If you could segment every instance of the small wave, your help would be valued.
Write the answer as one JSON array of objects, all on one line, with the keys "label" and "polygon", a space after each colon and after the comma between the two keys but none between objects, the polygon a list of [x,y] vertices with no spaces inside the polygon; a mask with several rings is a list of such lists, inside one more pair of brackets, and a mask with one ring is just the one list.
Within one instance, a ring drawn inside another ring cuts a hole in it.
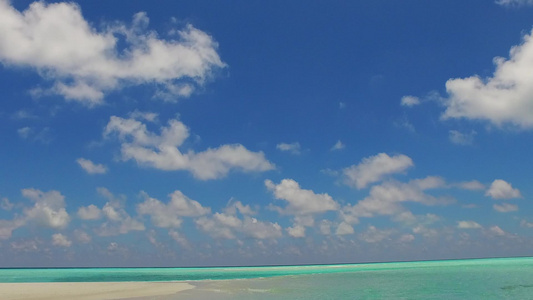
[{"label": "small wave", "polygon": [[512,290],[520,288],[533,288],[533,284],[529,284],[525,285],[523,284],[519,284],[521,285],[510,285],[502,287],[500,288],[503,290]]}]

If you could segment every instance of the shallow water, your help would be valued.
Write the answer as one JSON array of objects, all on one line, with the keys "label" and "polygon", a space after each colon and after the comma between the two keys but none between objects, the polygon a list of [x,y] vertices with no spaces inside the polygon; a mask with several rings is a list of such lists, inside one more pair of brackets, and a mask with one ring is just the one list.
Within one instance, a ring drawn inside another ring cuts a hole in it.
[{"label": "shallow water", "polygon": [[[256,279],[213,282],[186,292],[182,295],[186,299],[368,299],[533,299],[533,259],[519,260],[481,260],[474,263],[468,262],[464,263],[447,261],[428,264],[414,264],[405,265],[399,268],[380,268],[373,270],[361,270],[354,272],[305,275]],[[170,296],[162,299],[178,299]]]},{"label": "shallow water", "polygon": [[109,268],[85,269],[0,269],[0,282],[45,282],[130,281],[191,281],[197,288],[174,295],[156,298],[160,299],[335,299],[533,299],[533,258],[502,258],[496,259],[457,260],[437,261],[313,266],[252,267],[206,268]]}]

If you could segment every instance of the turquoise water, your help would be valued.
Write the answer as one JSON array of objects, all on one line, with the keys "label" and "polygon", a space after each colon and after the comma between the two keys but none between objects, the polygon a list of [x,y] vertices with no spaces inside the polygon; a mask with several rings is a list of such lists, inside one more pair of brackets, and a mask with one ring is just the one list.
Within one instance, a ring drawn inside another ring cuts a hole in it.
[{"label": "turquoise water", "polygon": [[[109,268],[87,269],[0,269],[0,282],[80,282],[113,281],[191,281],[198,288],[178,294],[180,298],[191,299],[533,299],[533,258],[501,258],[495,259],[455,260],[418,262],[305,266],[259,267],[197,268]],[[160,299],[178,299],[177,296],[168,296]]]}]

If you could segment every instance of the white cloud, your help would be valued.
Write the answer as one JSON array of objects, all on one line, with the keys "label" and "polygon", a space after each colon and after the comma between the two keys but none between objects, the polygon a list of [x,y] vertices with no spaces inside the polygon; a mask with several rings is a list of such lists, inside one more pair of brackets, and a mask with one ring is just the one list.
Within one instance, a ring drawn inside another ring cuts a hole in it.
[{"label": "white cloud", "polygon": [[183,235],[178,232],[174,230],[169,230],[168,235],[182,247],[186,249],[190,249],[191,247],[191,246],[188,240]]},{"label": "white cloud", "polygon": [[321,233],[321,234],[326,235],[330,235],[331,233],[331,229],[332,223],[330,220],[324,219],[320,222],[319,227],[319,229]]},{"label": "white cloud", "polygon": [[281,151],[288,152],[289,152],[292,154],[299,155],[301,150],[301,146],[300,145],[298,142],[293,142],[295,143],[281,143],[276,145],[276,148]]},{"label": "white cloud", "polygon": [[438,236],[439,235],[439,231],[437,229],[433,228],[428,228],[425,226],[418,226],[414,228],[413,229],[413,233],[422,235],[423,237],[428,238],[433,238]]},{"label": "white cloud", "polygon": [[250,206],[251,205],[247,205],[241,204],[243,203],[239,201],[235,201],[232,197],[228,203],[225,209],[224,210],[225,213],[229,214],[234,215],[238,212],[243,215],[256,215],[258,211],[254,211]]},{"label": "white cloud", "polygon": [[[497,126],[501,126],[508,123],[526,129],[533,128],[533,78],[531,74],[533,70],[533,40],[531,34],[523,37],[523,43],[511,48],[509,60],[500,57],[493,59],[496,66],[493,76],[485,79],[475,76],[464,78],[449,79],[446,83],[446,88],[449,96],[445,103],[446,109],[442,116],[443,119],[458,118],[464,118],[478,120],[486,120]],[[518,3],[509,1],[499,1],[503,3]]]},{"label": "white cloud", "polygon": [[4,197],[0,200],[0,209],[7,211],[10,211],[14,206],[14,204],[10,202],[8,198]]},{"label": "white cloud", "polygon": [[504,213],[518,211],[518,206],[513,204],[505,203],[501,204],[494,204],[493,206],[494,210],[495,210],[499,212]]},{"label": "white cloud", "polygon": [[[205,217],[201,217],[195,220],[196,226],[203,231],[207,233],[211,236],[215,238],[236,239],[236,236],[232,228],[228,224],[224,224],[220,225],[220,217],[217,217],[216,213],[213,218]],[[240,225],[240,222],[237,223]]]},{"label": "white cloud", "polygon": [[296,225],[292,227],[288,227],[286,230],[289,235],[295,238],[301,238],[305,237],[305,227],[301,225]]},{"label": "white cloud", "polygon": [[368,243],[377,243],[389,238],[390,236],[393,232],[393,230],[382,230],[378,229],[374,226],[370,225],[365,232],[360,234],[359,237],[362,240]]},{"label": "white cloud", "polygon": [[67,237],[59,233],[52,235],[52,244],[55,246],[66,247],[70,247],[72,243]]},{"label": "white cloud", "polygon": [[39,130],[29,127],[22,127],[17,130],[17,132],[20,138],[34,142],[39,142],[43,144],[48,144],[53,140],[50,128],[46,127],[43,128]]},{"label": "white cloud", "polygon": [[414,96],[403,96],[401,99],[401,105],[404,106],[411,107],[417,105],[418,105],[421,103],[419,98]]},{"label": "white cloud", "polygon": [[343,170],[344,180],[347,185],[355,187],[359,189],[365,188],[369,184],[382,180],[385,176],[403,172],[414,165],[411,159],[405,155],[400,155],[390,156],[384,153],[381,153],[377,155],[365,158],[357,165],[353,165]]},{"label": "white cloud", "polygon": [[398,240],[399,243],[405,243],[412,242],[415,238],[415,236],[411,234],[405,234],[401,236],[400,237]]},{"label": "white cloud", "polygon": [[36,203],[30,208],[26,208],[24,212],[27,221],[31,222],[37,225],[58,229],[65,228],[71,219],[66,211],[64,197],[60,192],[56,191],[43,192],[36,189],[22,189],[22,195]]},{"label": "white cloud", "polygon": [[85,244],[90,243],[92,239],[90,235],[85,232],[81,230],[78,229],[74,231],[74,234],[77,240],[82,243]]},{"label": "white cloud", "polygon": [[32,119],[36,119],[39,118],[32,113],[28,111],[24,110],[19,110],[11,115],[11,119],[17,120]]},{"label": "white cloud", "polygon": [[416,130],[413,124],[404,116],[404,117],[393,122],[394,126],[400,128],[406,129],[408,131],[415,134]]},{"label": "white cloud", "polygon": [[128,214],[119,220],[111,220],[107,222],[102,223],[95,231],[97,235],[102,236],[114,236],[122,234],[126,234],[131,231],[143,231],[146,229],[143,223],[138,220],[131,218]]},{"label": "white cloud", "polygon": [[179,148],[189,136],[189,130],[183,123],[174,119],[168,120],[168,127],[162,127],[160,136],[147,130],[146,124],[134,119],[128,119],[112,116],[104,132],[104,136],[108,137],[115,134],[121,142],[121,152],[123,160],[134,160],[139,164],[162,170],[188,170],[197,178],[203,180],[222,178],[232,170],[239,170],[245,172],[260,172],[274,169],[274,165],[264,158],[264,152],[253,152],[248,150],[240,144],[224,145],[217,148],[210,148],[202,152],[195,153],[192,149],[183,154]]},{"label": "white cloud", "polygon": [[345,222],[341,222],[338,226],[335,233],[337,235],[347,235],[352,234],[355,232],[352,226],[349,224]]},{"label": "white cloud", "polygon": [[533,0],[496,0],[495,2],[500,5],[509,6],[514,6],[529,5],[533,5]]},{"label": "white cloud", "polygon": [[[293,226],[289,227],[286,229],[289,235],[296,238],[301,238],[306,236],[306,227],[313,227],[315,224],[314,215],[312,214],[298,214],[293,216]],[[280,211],[281,209],[276,207],[270,206],[274,209]]]},{"label": "white cloud", "polygon": [[210,208],[205,208],[198,202],[187,197],[180,191],[176,190],[170,195],[170,201],[166,204],[154,198],[149,197],[146,193],[144,193],[145,201],[137,205],[137,210],[140,215],[149,215],[153,224],[158,227],[167,228],[176,228],[181,226],[182,221],[181,217],[198,217],[210,213]]},{"label": "white cloud", "polygon": [[151,122],[156,122],[158,119],[158,115],[157,113],[149,112],[142,112],[138,110],[136,110],[134,111],[129,113],[130,118],[140,120],[145,120]]},{"label": "white cloud", "polygon": [[503,230],[498,226],[493,226],[489,228],[489,233],[491,233],[495,235],[502,236],[506,235],[506,232]]},{"label": "white cloud", "polygon": [[372,187],[368,196],[354,205],[347,205],[342,209],[341,214],[342,218],[347,222],[352,223],[357,223],[360,217],[372,217],[375,215],[394,215],[401,216],[403,212],[412,215],[400,204],[403,202],[414,202],[429,206],[436,205],[445,205],[454,202],[454,199],[447,197],[436,197],[425,193],[425,190],[441,188],[447,187],[445,181],[439,177],[430,176],[425,178],[412,180],[407,183],[402,183],[395,181],[389,181]]},{"label": "white cloud", "polygon": [[457,228],[462,229],[478,229],[482,228],[482,226],[476,222],[472,221],[458,221],[457,224]]},{"label": "white cloud", "polygon": [[472,180],[472,181],[461,182],[457,184],[458,187],[463,189],[470,190],[483,190],[486,188],[485,185],[476,180]]},{"label": "white cloud", "polygon": [[464,133],[454,130],[450,130],[449,133],[449,140],[453,143],[459,145],[472,145],[474,141],[474,138],[477,133],[476,131],[472,131],[469,133]]},{"label": "white cloud", "polygon": [[107,170],[106,166],[102,164],[96,164],[94,163],[90,160],[82,158],[80,158],[75,161],[80,165],[80,167],[83,169],[89,174],[104,174],[108,171]]},{"label": "white cloud", "polygon": [[18,252],[23,252],[27,253],[32,252],[36,252],[40,250],[39,245],[43,243],[40,240],[36,239],[34,240],[25,240],[13,242],[10,243],[12,249]]},{"label": "white cloud", "polygon": [[118,243],[114,242],[112,242],[108,245],[107,249],[109,252],[113,252],[119,250],[119,246]]},{"label": "white cloud", "polygon": [[485,194],[486,196],[490,196],[494,199],[505,199],[518,198],[522,197],[520,191],[517,189],[513,188],[511,184],[503,180],[499,179],[493,181],[490,187]]},{"label": "white cloud", "polygon": [[244,236],[250,237],[256,239],[273,239],[278,238],[282,236],[281,226],[279,224],[266,221],[261,221],[255,218],[251,217],[245,216],[243,221],[242,232],[246,235]]},{"label": "white cloud", "polygon": [[325,193],[323,194],[316,194],[311,190],[301,189],[298,183],[291,179],[283,179],[280,184],[275,184],[270,180],[265,180],[265,186],[273,193],[275,198],[287,201],[288,205],[284,208],[274,207],[274,209],[281,213],[286,214],[303,215],[307,214],[322,213],[328,211],[337,210],[339,207],[338,203],[334,201],[332,197]]},{"label": "white cloud", "polygon": [[[176,98],[189,96],[196,87],[203,85],[216,69],[225,67],[216,50],[218,46],[209,35],[189,25],[178,31],[176,37],[162,38],[155,32],[147,29],[149,20],[144,12],[134,14],[131,26],[116,22],[110,22],[98,30],[85,20],[78,5],[64,2],[48,4],[44,2],[34,2],[24,12],[19,12],[5,0],[0,0],[0,59],[6,66],[32,67],[45,79],[53,83],[51,89],[39,93],[61,95],[66,99],[80,102],[88,106],[102,104],[105,93],[128,85],[155,84],[168,99],[175,102]],[[124,49],[119,49],[118,43],[124,43]]]},{"label": "white cloud", "polygon": [[533,228],[533,222],[529,222],[525,220],[523,220],[520,222],[520,226],[527,228]]},{"label": "white cloud", "polygon": [[18,134],[21,138],[26,139],[28,138],[32,130],[30,127],[22,127],[24,128],[19,128],[17,131]]},{"label": "white cloud", "polygon": [[200,217],[195,221],[198,228],[215,238],[233,239],[237,239],[239,234],[241,234],[248,238],[259,239],[274,239],[282,236],[281,226],[276,223],[259,221],[258,219],[244,215],[242,219],[235,215],[224,213],[216,213],[211,216]]},{"label": "white cloud", "polygon": [[[101,187],[97,189],[98,193],[109,200],[100,210],[101,214],[107,219],[94,231],[100,236],[113,236],[121,234],[125,234],[131,231],[141,231],[145,230],[144,224],[140,221],[131,217],[124,208],[126,199],[123,195],[118,197],[114,195],[106,188]],[[95,206],[96,208],[90,208],[93,214],[99,208]],[[87,208],[94,206],[90,204]]]},{"label": "white cloud", "polygon": [[440,221],[441,219],[440,217],[434,214],[429,213],[422,215],[415,215],[409,211],[403,211],[393,217],[393,221],[402,223],[405,226],[412,227],[423,226],[427,226],[431,225]]},{"label": "white cloud", "polygon": [[345,148],[345,144],[343,144],[341,140],[339,140],[331,147],[330,151],[336,151],[341,150]]},{"label": "white cloud", "polygon": [[21,219],[16,219],[11,221],[5,220],[0,220],[0,240],[6,240],[10,238],[11,238],[12,234],[13,231],[18,228],[24,225],[24,221]]},{"label": "white cloud", "polygon": [[77,213],[80,218],[84,220],[96,220],[101,218],[102,216],[102,211],[96,206],[92,204],[86,207],[81,207],[79,208]]}]

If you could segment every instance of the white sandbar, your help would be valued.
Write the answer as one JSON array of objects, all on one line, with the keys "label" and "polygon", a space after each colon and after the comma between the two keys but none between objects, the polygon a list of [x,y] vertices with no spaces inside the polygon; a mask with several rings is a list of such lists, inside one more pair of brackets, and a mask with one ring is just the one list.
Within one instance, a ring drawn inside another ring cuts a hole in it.
[{"label": "white sandbar", "polygon": [[119,299],[156,296],[171,295],[186,290],[194,288],[191,284],[183,282],[78,282],[72,283],[0,283],[0,298],[3,300],[17,300],[28,299],[50,300],[77,299],[81,300],[112,299]]}]

